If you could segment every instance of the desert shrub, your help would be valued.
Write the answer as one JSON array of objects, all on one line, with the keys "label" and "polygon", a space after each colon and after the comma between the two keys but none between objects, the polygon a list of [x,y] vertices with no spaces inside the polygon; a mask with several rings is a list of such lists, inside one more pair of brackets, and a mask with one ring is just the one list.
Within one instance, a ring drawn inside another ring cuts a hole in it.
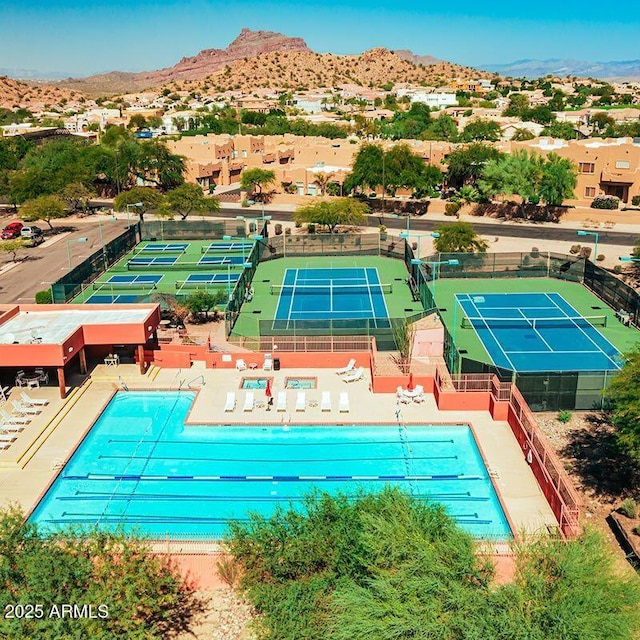
[{"label": "desert shrub", "polygon": [[284,231],[284,235],[291,235],[292,233],[292,231],[290,227],[287,227]]},{"label": "desert shrub", "polygon": [[240,575],[240,568],[233,558],[228,558],[218,561],[216,565],[219,577],[230,587],[234,587]]},{"label": "desert shrub", "polygon": [[592,252],[592,248],[587,246],[581,248],[580,252],[580,256],[585,259],[589,258]]},{"label": "desert shrub", "polygon": [[457,202],[451,201],[453,202],[448,202],[445,206],[445,215],[449,216],[453,216],[457,215],[461,207],[461,205]]},{"label": "desert shrub", "polygon": [[539,248],[535,247],[532,247],[530,254],[532,258],[538,258],[539,256]]},{"label": "desert shrub", "polygon": [[35,293],[35,300],[36,304],[51,304],[53,301],[52,297],[52,293],[50,289],[39,291]]},{"label": "desert shrub", "polygon": [[274,228],[275,234],[276,235],[281,235],[283,232],[283,228],[281,223],[276,223]]},{"label": "desert shrub", "polygon": [[629,518],[635,518],[638,513],[638,506],[635,500],[631,498],[626,498],[621,504],[618,510],[620,513]]},{"label": "desert shrub", "polygon": [[243,199],[241,203],[241,207],[246,208],[248,208],[250,205],[248,200],[247,199]]},{"label": "desert shrub", "polygon": [[640,525],[639,525],[635,527],[632,530],[634,534],[640,536]]},{"label": "desert shrub", "polygon": [[614,274],[618,274],[622,273],[623,269],[622,265],[615,265],[613,269]]},{"label": "desert shrub", "polygon": [[598,254],[597,257],[597,261],[600,262],[604,261],[605,259],[605,255],[603,254]]},{"label": "desert shrub", "polygon": [[640,195],[637,195],[632,197],[632,206],[640,206]]},{"label": "desert shrub", "polygon": [[315,234],[316,232],[316,225],[313,223],[309,223],[307,227],[308,233],[311,234]]},{"label": "desert shrub", "polygon": [[579,253],[581,249],[582,248],[580,244],[574,244],[570,249],[570,254],[572,254],[574,255]]},{"label": "desert shrub", "polygon": [[619,205],[619,198],[612,196],[596,196],[593,200],[591,204],[591,208],[597,209],[601,209],[612,210],[618,209]]},{"label": "desert shrub", "polygon": [[558,413],[557,418],[558,421],[564,424],[568,423],[571,419],[572,415],[571,411],[563,410]]}]

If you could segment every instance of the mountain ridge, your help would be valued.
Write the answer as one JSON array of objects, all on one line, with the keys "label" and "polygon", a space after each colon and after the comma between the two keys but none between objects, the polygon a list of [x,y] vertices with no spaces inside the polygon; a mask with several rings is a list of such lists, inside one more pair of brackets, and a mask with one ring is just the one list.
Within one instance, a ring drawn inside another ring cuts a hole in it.
[{"label": "mountain ridge", "polygon": [[570,76],[577,77],[594,78],[604,80],[626,79],[631,80],[640,78],[640,59],[602,62],[585,61],[568,58],[535,59],[525,58],[508,63],[500,63],[479,65],[482,69],[505,76],[532,78],[542,77],[549,75],[564,77]]}]

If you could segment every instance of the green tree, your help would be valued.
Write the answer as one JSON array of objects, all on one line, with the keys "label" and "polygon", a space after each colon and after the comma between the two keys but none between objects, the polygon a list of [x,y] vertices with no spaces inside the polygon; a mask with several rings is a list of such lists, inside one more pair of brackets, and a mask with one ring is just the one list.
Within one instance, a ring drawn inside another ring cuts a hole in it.
[{"label": "green tree", "polygon": [[440,226],[436,231],[439,235],[434,241],[434,247],[437,252],[442,253],[473,253],[477,252],[482,253],[486,252],[488,245],[475,231],[473,227],[470,223],[462,221],[458,221]]},{"label": "green tree", "polygon": [[406,144],[398,144],[384,154],[385,164],[385,186],[386,192],[393,196],[399,188],[409,189],[414,192],[423,192],[432,188],[441,181],[442,177],[438,169],[435,176],[433,171],[427,172],[427,166],[422,158],[413,153],[410,147]]},{"label": "green tree", "polygon": [[422,139],[429,140],[441,140],[455,142],[458,138],[458,130],[455,120],[450,116],[446,114],[440,114],[426,129],[421,136]]},{"label": "green tree", "polygon": [[185,159],[181,156],[171,153],[165,143],[154,140],[142,141],[133,147],[134,151],[132,161],[129,166],[131,178],[155,186],[162,191],[174,189],[184,184]]},{"label": "green tree", "polygon": [[522,128],[517,128],[514,132],[513,136],[511,138],[512,141],[525,141],[529,140],[534,139],[535,136],[528,129]]},{"label": "green tree", "polygon": [[81,183],[68,183],[62,191],[60,195],[73,212],[80,211],[85,212],[88,210],[89,202],[94,193],[83,184]]},{"label": "green tree", "polygon": [[358,189],[363,189],[374,190],[383,184],[383,161],[384,151],[380,145],[374,144],[364,144],[360,148],[355,157],[351,171],[345,180],[344,185],[344,190],[348,193]]},{"label": "green tree", "polygon": [[569,140],[578,138],[578,133],[572,123],[555,121],[551,123],[541,131],[541,135],[561,139]]},{"label": "green tree", "polygon": [[191,183],[186,183],[168,192],[165,196],[158,213],[171,218],[177,212],[184,221],[190,214],[197,213],[202,216],[208,213],[217,213],[220,209],[220,204],[217,198],[209,197],[205,197],[202,189],[199,185]]},{"label": "green tree", "polygon": [[478,179],[482,174],[485,165],[502,157],[502,153],[493,147],[482,143],[474,143],[454,150],[446,157],[447,171],[447,181],[450,187],[459,188],[465,184],[475,185]]},{"label": "green tree", "polygon": [[61,199],[55,195],[46,195],[28,201],[21,206],[19,212],[20,218],[26,222],[34,222],[40,220],[44,221],[48,224],[50,229],[53,230],[53,226],[51,220],[63,218],[69,215],[69,211],[65,207]]},{"label": "green tree", "polygon": [[466,142],[483,141],[489,141],[494,142],[499,140],[501,136],[501,132],[500,125],[495,121],[483,119],[477,119],[471,121],[465,126],[461,135],[462,140]]},{"label": "green tree", "polygon": [[529,120],[544,125],[550,124],[552,122],[556,119],[550,107],[545,105],[540,105],[529,110],[525,113],[523,119]]},{"label": "green tree", "polygon": [[[190,631],[196,618],[204,609],[204,602],[195,594],[193,586],[183,579],[164,557],[152,554],[146,544],[130,534],[66,531],[44,534],[34,525],[24,521],[24,515],[14,508],[0,512],[0,606],[6,614],[7,605],[28,603],[42,606],[43,616],[4,618],[2,624],[2,638],[9,640],[32,638],[47,640],[94,638],[136,638],[148,640],[171,638]],[[51,616],[64,603],[93,608],[93,616]]]},{"label": "green tree", "polygon": [[144,115],[140,114],[134,114],[130,119],[128,124],[128,128],[132,130],[136,130],[141,129],[147,127],[147,121]]},{"label": "green tree", "polygon": [[267,202],[267,197],[266,191],[275,181],[275,172],[271,170],[267,170],[259,168],[252,168],[242,172],[240,180],[242,190],[247,192],[250,198],[262,202]]},{"label": "green tree", "polygon": [[514,93],[509,96],[509,104],[503,113],[504,116],[517,117],[523,118],[522,117],[529,109],[529,100],[526,95],[519,93]]},{"label": "green tree", "polygon": [[[138,214],[141,221],[143,220],[146,213],[159,209],[163,200],[163,195],[156,190],[148,187],[134,187],[129,190],[121,193],[114,199],[114,209],[117,211],[127,211],[127,205],[130,205],[128,210],[133,210]],[[132,206],[136,204],[141,203],[142,206]]]},{"label": "green tree", "polygon": [[329,232],[333,233],[334,229],[339,225],[362,225],[366,220],[367,205],[355,199],[349,198],[336,198],[335,200],[318,202],[311,204],[299,207],[293,215],[294,221],[301,223],[309,223],[322,225],[327,227]]},{"label": "green tree", "polygon": [[615,126],[615,120],[610,116],[604,112],[598,112],[590,117],[589,123],[591,126],[593,132],[601,132],[608,128]]},{"label": "green tree", "polygon": [[26,247],[24,240],[20,238],[9,240],[0,240],[0,251],[7,253],[12,255],[12,261],[15,262],[17,261],[17,257],[18,251]]},{"label": "green tree", "polygon": [[541,201],[550,206],[557,205],[562,205],[565,199],[571,198],[575,197],[574,190],[577,184],[577,167],[569,160],[554,153],[549,153],[546,158],[542,170],[542,177],[538,193]]},{"label": "green tree", "polygon": [[212,292],[205,290],[197,290],[187,296],[184,301],[184,305],[189,311],[195,320],[199,320],[203,312],[205,316],[205,321],[209,320],[209,312],[213,309],[218,307],[222,304],[227,302],[228,296],[227,292],[222,289],[217,289]]},{"label": "green tree", "polygon": [[624,367],[615,375],[608,389],[608,397],[612,405],[612,422],[618,431],[618,439],[623,448],[640,461],[640,346],[636,346],[632,351],[626,354]]}]

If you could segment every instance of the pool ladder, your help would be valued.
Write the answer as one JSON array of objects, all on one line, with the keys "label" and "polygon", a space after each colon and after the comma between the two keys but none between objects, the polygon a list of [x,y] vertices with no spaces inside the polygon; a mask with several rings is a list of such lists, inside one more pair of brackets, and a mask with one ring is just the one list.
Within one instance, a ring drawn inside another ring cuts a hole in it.
[{"label": "pool ladder", "polygon": [[188,383],[187,382],[187,386],[190,390],[191,389],[193,384],[198,380],[201,380],[201,386],[205,386],[206,385],[206,381],[204,375],[200,375],[195,378]]}]

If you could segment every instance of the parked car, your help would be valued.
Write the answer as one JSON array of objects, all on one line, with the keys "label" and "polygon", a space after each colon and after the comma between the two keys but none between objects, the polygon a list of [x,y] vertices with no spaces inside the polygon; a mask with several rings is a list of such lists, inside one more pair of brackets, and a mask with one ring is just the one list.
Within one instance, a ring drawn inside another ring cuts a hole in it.
[{"label": "parked car", "polygon": [[0,238],[4,240],[13,239],[20,237],[21,231],[24,225],[20,222],[12,222],[5,227],[0,235]]},{"label": "parked car", "polygon": [[35,226],[26,226],[22,228],[20,236],[32,246],[36,246],[44,242],[44,236],[42,231],[39,227]]}]

